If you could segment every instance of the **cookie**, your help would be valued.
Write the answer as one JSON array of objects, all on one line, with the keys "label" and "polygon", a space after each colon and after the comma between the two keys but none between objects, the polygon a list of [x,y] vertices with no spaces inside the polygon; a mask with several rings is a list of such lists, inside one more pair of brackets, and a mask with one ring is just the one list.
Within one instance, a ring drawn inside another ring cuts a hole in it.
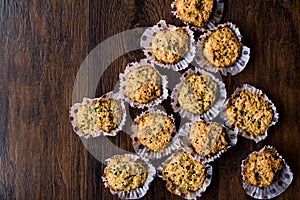
[{"label": "cookie", "polygon": [[228,140],[226,132],[226,129],[222,126],[218,124],[214,123],[209,123],[209,124],[201,121],[197,121],[192,123],[190,128],[189,135],[189,139],[192,146],[199,155],[203,157],[210,157],[218,152],[222,150],[226,150],[228,146]]},{"label": "cookie", "polygon": [[160,114],[147,114],[143,116],[137,121],[137,137],[141,144],[153,151],[158,151],[164,148],[168,145],[169,145],[172,139],[172,129],[173,131],[175,125],[170,117]]},{"label": "cookie", "polygon": [[107,181],[107,185],[115,192],[125,191],[128,192],[140,187],[141,186],[145,183],[149,175],[149,168],[145,162],[143,160],[139,159],[134,161],[127,158],[126,156],[122,155],[117,155],[110,159],[110,161],[108,165],[104,170],[104,177]]},{"label": "cookie", "polygon": [[121,121],[123,116],[121,103],[114,99],[98,99],[94,101],[90,101],[86,104],[79,106],[78,111],[76,114],[76,122],[80,130],[86,135],[92,134],[96,132],[103,131],[107,133],[111,133],[117,128]]},{"label": "cookie", "polygon": [[203,187],[206,177],[206,167],[201,163],[193,159],[188,152],[180,152],[173,157],[169,163],[163,166],[162,175],[163,179],[168,181],[166,186],[169,191],[176,194],[175,191],[177,188],[181,193],[186,194],[196,191]]},{"label": "cookie", "polygon": [[213,64],[217,67],[228,67],[234,64],[239,59],[241,51],[242,46],[234,32],[228,27],[227,26],[225,27],[221,27],[212,33],[204,43],[203,52],[204,56]]},{"label": "cookie", "polygon": [[182,20],[186,23],[197,27],[205,27],[209,21],[211,17],[213,11],[214,5],[214,0],[175,0],[174,3],[174,7],[177,13],[181,20]]},{"label": "cookie", "polygon": [[150,66],[142,66],[129,72],[126,76],[125,95],[134,101],[143,104],[147,103],[157,98],[162,95],[162,78],[154,68]]},{"label": "cookie", "polygon": [[183,29],[179,28],[175,30],[163,30],[158,32],[152,39],[152,44],[151,46],[152,52],[158,62],[159,62],[167,64],[173,64],[179,62],[183,57],[184,59],[185,54],[189,52],[190,49],[189,44],[190,46],[190,41],[188,33]]},{"label": "cookie", "polygon": [[212,80],[210,76],[206,75],[202,75],[192,74],[187,77],[180,87],[179,92],[178,102],[181,108],[189,112],[197,114],[202,114],[204,113],[212,107],[217,95],[218,85]]},{"label": "cookie", "polygon": [[263,98],[261,94],[258,94],[246,89],[236,92],[235,96],[230,99],[227,105],[226,115],[230,123],[233,124],[241,130],[251,135],[255,138],[259,136],[264,135],[268,128],[272,122],[273,116],[274,114],[271,105],[267,100]]},{"label": "cookie", "polygon": [[248,182],[252,185],[260,187],[267,187],[277,180],[284,166],[283,161],[280,157],[276,156],[275,150],[266,148],[263,151],[259,152],[255,152],[251,154],[247,160],[245,160],[244,167],[244,176],[247,182]]}]

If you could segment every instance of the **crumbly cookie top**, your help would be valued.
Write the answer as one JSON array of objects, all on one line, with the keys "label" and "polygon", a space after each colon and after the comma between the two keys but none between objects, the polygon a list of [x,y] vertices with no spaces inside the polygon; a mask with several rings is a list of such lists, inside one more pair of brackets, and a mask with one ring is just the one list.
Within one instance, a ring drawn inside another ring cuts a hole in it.
[{"label": "crumbly cookie top", "polygon": [[250,90],[245,89],[240,91],[232,98],[230,100],[227,107],[226,114],[229,121],[240,129],[250,134],[254,137],[257,137],[264,134],[267,130],[269,126],[272,122],[273,116],[273,111],[270,103],[266,100],[259,94],[250,91]]},{"label": "crumbly cookie top", "polygon": [[160,96],[161,96],[162,92],[162,85],[161,87],[162,82],[161,77],[153,67],[149,66],[142,66],[129,72],[126,76],[125,95],[129,97],[132,100],[142,104],[147,103],[155,99]]},{"label": "crumbly cookie top", "polygon": [[149,169],[146,163],[142,160],[131,161],[121,155],[116,155],[118,156],[115,156],[110,160],[109,165],[105,168],[104,172],[104,176],[107,180],[107,184],[112,190],[116,192],[123,191],[131,191],[143,185],[146,181],[148,177],[149,173]]},{"label": "crumbly cookie top", "polygon": [[149,148],[149,149],[153,151],[157,151],[162,149],[166,147],[171,142],[172,138],[172,131],[175,126],[171,118],[167,116],[160,114],[147,114],[139,119],[137,123],[137,136],[140,142],[140,143]]},{"label": "crumbly cookie top", "polygon": [[200,121],[197,121],[193,123],[192,122],[189,133],[189,137],[191,144],[197,153],[201,156],[205,157],[205,156],[209,157],[214,154],[222,150],[226,150],[226,149],[228,145],[227,139],[228,140],[226,133],[226,129],[220,125],[215,123],[212,123],[208,124],[204,122]]},{"label": "crumbly cookie top", "polygon": [[275,151],[272,149],[265,149],[261,152],[254,152],[246,161],[244,167],[245,171],[244,172],[244,176],[249,183],[255,186],[264,187],[266,187],[273,183],[280,175],[280,173],[284,166],[283,164],[283,160],[275,155]]},{"label": "crumbly cookie top", "polygon": [[88,135],[102,130],[108,133],[111,133],[117,128],[121,121],[123,115],[122,110],[121,104],[116,100],[112,99],[100,99],[96,101],[95,102],[91,101],[84,105],[82,105],[78,108],[78,112],[76,113],[77,117],[76,117],[79,128],[84,134]]},{"label": "crumbly cookie top", "polygon": [[167,180],[167,188],[172,194],[177,189],[182,193],[187,194],[191,192],[197,191],[199,189],[203,187],[206,177],[206,167],[201,163],[193,159],[188,152],[179,153],[172,158],[170,162],[163,167],[162,174],[163,179]]},{"label": "crumbly cookie top", "polygon": [[212,63],[216,66],[219,67],[228,67],[232,65],[237,61],[240,56],[241,50],[241,44],[238,39],[234,32],[228,27],[224,27],[218,29],[210,35],[208,39],[204,42],[204,47],[203,52],[205,57]]},{"label": "crumbly cookie top", "polygon": [[185,22],[194,26],[201,27],[205,27],[206,25],[209,21],[210,20],[214,5],[214,0],[175,0],[174,5],[177,12],[180,18]]},{"label": "crumbly cookie top", "polygon": [[201,75],[193,74],[189,76],[188,76],[181,86],[179,92],[178,102],[181,108],[189,112],[197,114],[202,114],[204,113],[212,107],[217,95],[217,90],[218,85],[212,80],[210,76],[206,75]]},{"label": "crumbly cookie top", "polygon": [[163,30],[157,33],[152,39],[152,52],[158,62],[169,64],[177,63],[179,61],[184,57],[186,53],[188,53],[190,49],[189,46],[190,41],[188,33],[183,29],[179,28],[175,30]]}]

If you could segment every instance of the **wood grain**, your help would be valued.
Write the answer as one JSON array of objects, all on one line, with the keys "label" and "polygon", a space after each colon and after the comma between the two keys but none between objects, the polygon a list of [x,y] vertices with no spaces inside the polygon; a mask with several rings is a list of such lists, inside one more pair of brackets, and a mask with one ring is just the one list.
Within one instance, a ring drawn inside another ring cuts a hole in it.
[{"label": "wood grain", "polygon": [[[128,53],[117,58],[106,68],[103,64],[109,61],[109,56],[100,61],[88,55],[101,43],[113,36],[129,29],[153,26],[162,18],[175,25],[183,25],[170,14],[170,0],[91,0],[76,1],[44,0],[1,0],[0,5],[0,99],[0,199],[116,199],[103,184],[101,178],[104,168],[103,159],[118,153],[133,152],[129,135],[130,127],[130,120],[126,124],[124,132],[113,138],[96,138],[87,140],[81,139],[74,134],[68,118],[69,109],[73,102],[74,92],[83,92],[90,96],[98,96],[117,88],[119,73],[124,71],[126,64],[144,57],[140,50]],[[213,163],[213,180],[202,199],[252,199],[244,193],[241,185],[240,166],[241,162],[251,151],[260,149],[264,144],[274,145],[291,167],[294,173],[294,180],[290,187],[276,199],[300,199],[300,184],[298,170],[300,166],[299,128],[300,114],[299,100],[300,84],[300,53],[298,49],[300,36],[299,0],[273,0],[241,1],[226,0],[222,22],[230,21],[238,25],[243,36],[242,42],[251,48],[251,56],[249,64],[243,72],[233,77],[222,77],[229,95],[239,86],[244,83],[249,83],[263,90],[279,109],[280,117],[279,123],[269,129],[269,136],[258,144],[240,137],[238,144]],[[156,177],[144,199],[182,199],[167,192],[162,180]],[[78,71],[84,64],[90,71],[94,65],[99,65],[97,73],[102,73],[101,79],[95,80],[94,76],[87,77],[89,81],[82,81],[82,88],[73,88]],[[129,48],[124,38],[111,49],[109,48],[102,55],[110,55],[110,52],[121,52]],[[128,108],[129,120],[134,118],[141,110]],[[168,113],[172,113],[168,100],[162,104]],[[137,32],[132,42],[138,43],[141,32]],[[94,91],[87,90],[90,83],[97,83]],[[170,78],[170,82],[177,82],[178,78],[175,73]],[[175,115],[177,122],[181,121],[179,116]]]}]

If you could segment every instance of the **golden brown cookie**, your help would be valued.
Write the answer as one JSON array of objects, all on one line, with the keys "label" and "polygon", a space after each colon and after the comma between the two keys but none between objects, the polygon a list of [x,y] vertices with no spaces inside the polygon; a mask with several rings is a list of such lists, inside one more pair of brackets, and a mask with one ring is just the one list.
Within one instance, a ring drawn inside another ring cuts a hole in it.
[{"label": "golden brown cookie", "polygon": [[142,160],[131,161],[126,158],[126,157],[122,155],[118,155],[116,156],[115,156],[110,160],[109,165],[105,168],[104,172],[104,176],[107,180],[107,183],[110,188],[115,192],[126,191],[126,192],[131,191],[143,185],[146,181],[148,177],[149,173],[149,168],[146,163]]},{"label": "golden brown cookie", "polygon": [[140,118],[137,122],[137,137],[141,144],[142,144],[148,148],[153,151],[158,151],[164,148],[168,145],[169,145],[172,139],[172,130],[173,130],[175,126],[171,118],[167,116],[160,114],[147,114]]},{"label": "golden brown cookie", "polygon": [[163,167],[162,174],[163,179],[168,181],[166,187],[171,193],[175,193],[176,188],[182,193],[186,194],[194,192],[203,187],[206,176],[206,167],[201,163],[193,159],[188,152],[183,152],[177,154],[172,158],[170,162]]},{"label": "golden brown cookie", "polygon": [[220,125],[215,123],[209,123],[209,124],[201,121],[197,121],[192,123],[190,128],[189,135],[189,139],[191,143],[192,146],[199,155],[205,157],[205,156],[210,157],[214,154],[222,150],[226,150],[226,149],[228,145],[228,139],[226,133],[226,129]]},{"label": "golden brown cookie", "polygon": [[283,166],[283,161],[280,157],[276,156],[275,152],[273,149],[269,149],[265,148],[262,152],[255,152],[252,154],[250,156],[245,162],[244,167],[244,176],[247,181],[248,182],[253,185],[256,186],[262,187],[266,187],[273,183],[280,175],[282,168],[283,170],[284,164]]},{"label": "golden brown cookie", "polygon": [[212,107],[217,95],[218,85],[212,80],[210,76],[206,75],[201,75],[193,74],[189,76],[185,80],[180,87],[179,92],[178,102],[181,108],[189,112],[197,114],[202,114],[204,113]]},{"label": "golden brown cookie", "polygon": [[181,60],[190,49],[189,44],[190,46],[190,41],[188,33],[183,29],[179,28],[175,30],[163,30],[157,33],[152,39],[152,52],[158,62],[169,64],[172,64],[176,63]]},{"label": "golden brown cookie", "polygon": [[266,100],[259,94],[250,91],[250,90],[245,89],[238,92],[234,97],[229,100],[226,111],[226,115],[230,123],[234,124],[236,126],[241,130],[251,135],[256,138],[257,137],[264,134],[267,130],[269,126],[272,122],[273,116],[274,114],[270,103]]},{"label": "golden brown cookie", "polygon": [[222,27],[224,28],[219,28],[211,34],[208,38],[204,43],[204,46],[203,53],[206,58],[217,67],[228,67],[232,65],[237,61],[240,56],[241,50],[241,46],[242,46],[234,32],[228,27]]},{"label": "golden brown cookie", "polygon": [[175,0],[174,5],[176,11],[179,17],[185,22],[194,26],[201,27],[205,27],[206,25],[209,21],[210,20],[214,5],[214,0]]},{"label": "golden brown cookie", "polygon": [[111,99],[99,99],[96,101],[91,101],[84,105],[82,105],[78,108],[78,112],[76,114],[76,118],[79,128],[84,134],[88,135],[102,130],[108,133],[112,132],[117,128],[121,121],[123,116],[121,104],[117,100]]},{"label": "golden brown cookie", "polygon": [[143,66],[129,72],[126,76],[125,95],[129,97],[132,100],[142,104],[147,103],[155,99],[160,96],[161,96],[162,92],[162,81],[161,77],[158,73],[153,67],[149,66]]}]

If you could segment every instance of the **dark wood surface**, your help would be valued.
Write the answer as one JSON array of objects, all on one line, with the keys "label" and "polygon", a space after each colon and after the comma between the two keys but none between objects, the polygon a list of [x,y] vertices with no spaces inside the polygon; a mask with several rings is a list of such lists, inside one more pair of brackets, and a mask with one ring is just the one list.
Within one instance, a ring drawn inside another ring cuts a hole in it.
[{"label": "dark wood surface", "polygon": [[[170,0],[102,0],[65,1],[57,0],[0,0],[0,7],[0,124],[0,199],[117,199],[104,186],[101,179],[104,167],[101,160],[114,154],[132,150],[129,133],[130,121],[126,124],[125,131],[114,138],[82,140],[73,132],[67,116],[73,101],[74,83],[78,70],[88,55],[98,44],[120,32],[135,28],[152,26],[162,19],[166,19],[170,23],[181,25],[180,21],[174,18],[170,13]],[[222,22],[232,21],[238,25],[243,36],[243,43],[251,48],[250,62],[244,71],[236,76],[223,78],[229,95],[239,86],[244,83],[249,83],[263,90],[279,109],[280,117],[279,123],[269,129],[269,136],[258,144],[240,137],[238,144],[213,163],[213,180],[202,199],[252,199],[244,193],[241,185],[240,166],[241,162],[251,151],[259,149],[265,144],[274,145],[291,167],[294,174],[294,182],[278,199],[300,199],[300,181],[298,170],[300,166],[299,151],[300,93],[299,41],[300,35],[299,0],[260,0],[254,1],[242,0],[238,1],[226,0]],[[124,70],[127,63],[144,57],[140,50],[120,56],[106,69],[99,66],[102,76],[94,92],[86,91],[90,80],[82,83],[81,91],[89,96],[99,96],[114,89],[118,81],[118,74]],[[162,180],[156,177],[144,199],[180,199],[167,191]],[[106,49],[108,53],[127,47],[121,43],[112,49]],[[129,108],[129,115],[131,119],[140,111]],[[167,101],[163,103],[167,111],[172,113]],[[108,143],[120,147],[120,149],[112,148]],[[139,43],[139,37],[132,40]],[[181,120],[176,114],[176,120]]]}]

